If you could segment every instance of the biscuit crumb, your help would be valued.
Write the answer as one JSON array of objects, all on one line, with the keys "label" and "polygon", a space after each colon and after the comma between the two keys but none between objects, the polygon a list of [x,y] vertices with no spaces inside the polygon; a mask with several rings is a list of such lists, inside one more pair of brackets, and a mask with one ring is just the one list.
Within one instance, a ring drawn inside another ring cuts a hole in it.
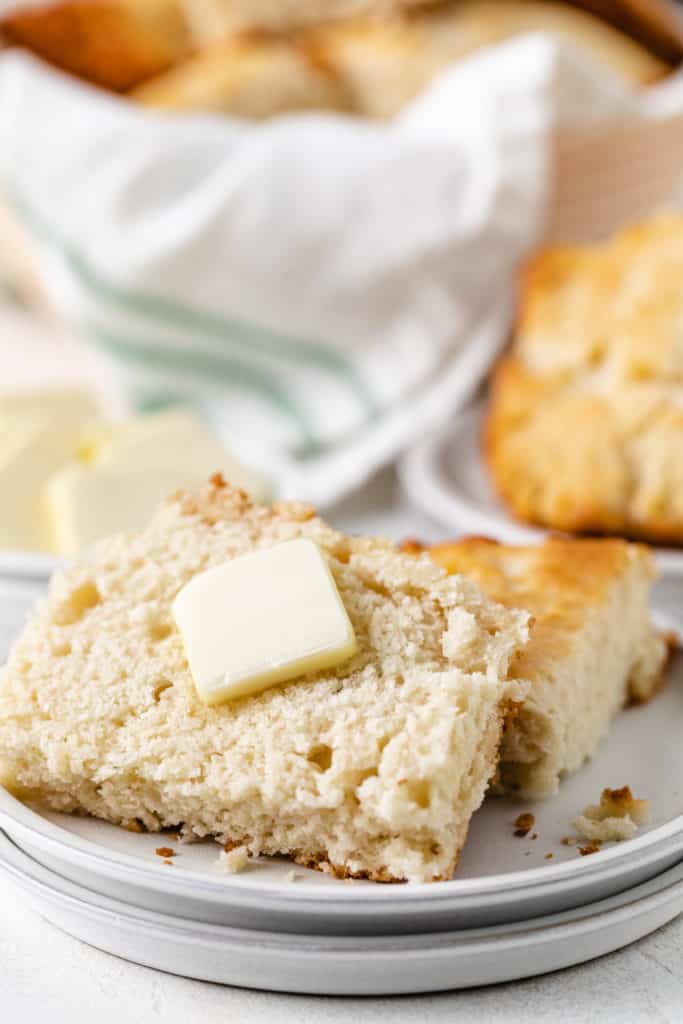
[{"label": "biscuit crumb", "polygon": [[169,866],[173,866],[173,864],[172,860],[166,859],[162,862],[166,865]]},{"label": "biscuit crumb", "polygon": [[535,832],[530,836],[531,840],[537,840],[538,838],[538,834],[539,833]]},{"label": "biscuit crumb", "polygon": [[300,879],[304,877],[302,873],[292,870],[287,873],[286,878],[287,882],[293,883]]},{"label": "biscuit crumb", "polygon": [[649,801],[634,798],[628,785],[614,790],[607,788],[603,790],[599,804],[588,806],[583,813],[574,820],[573,825],[581,837],[591,841],[621,841],[632,838],[649,817]]},{"label": "biscuit crumb", "polygon": [[514,822],[515,827],[514,834],[517,837],[522,838],[526,836],[534,825],[535,823],[535,818],[533,814],[527,812],[519,815]]},{"label": "biscuit crumb", "polygon": [[124,824],[123,827],[125,830],[134,833],[144,833],[145,829],[141,822],[135,819]]},{"label": "biscuit crumb", "polygon": [[561,844],[568,847],[576,845],[577,841],[576,837],[570,836],[566,836],[561,839]]},{"label": "biscuit crumb", "polygon": [[249,859],[249,853],[246,846],[238,846],[230,849],[221,851],[218,861],[221,868],[228,873],[239,873],[246,867]]},{"label": "biscuit crumb", "polygon": [[553,856],[554,856],[552,852],[550,852],[546,854],[544,858],[545,860],[549,860],[553,858]]},{"label": "biscuit crumb", "polygon": [[578,851],[581,856],[585,856],[596,853],[600,851],[600,843],[596,842],[578,848]]},{"label": "biscuit crumb", "polygon": [[156,855],[160,857],[168,859],[173,857],[176,855],[174,850],[169,847],[160,847],[155,850]]}]

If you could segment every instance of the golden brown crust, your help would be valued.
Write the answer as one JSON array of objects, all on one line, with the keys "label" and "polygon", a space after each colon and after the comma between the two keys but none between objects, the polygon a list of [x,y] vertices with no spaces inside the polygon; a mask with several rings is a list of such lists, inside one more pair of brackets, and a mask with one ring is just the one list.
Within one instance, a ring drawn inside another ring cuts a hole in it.
[{"label": "golden brown crust", "polygon": [[679,342],[683,300],[680,288],[680,267],[683,256],[683,217],[673,213],[630,228],[603,245],[583,248],[555,248],[541,252],[524,273],[519,321],[513,348],[494,373],[489,411],[483,438],[484,450],[496,487],[517,518],[564,531],[620,535],[657,542],[683,544],[683,359]]},{"label": "golden brown crust", "polygon": [[648,548],[616,539],[590,540],[556,536],[537,546],[514,547],[476,536],[432,547],[429,556],[450,573],[461,573],[474,579],[488,596],[505,606],[522,608],[532,614],[531,639],[509,668],[511,678],[525,680],[530,686],[522,707],[506,721],[498,773],[492,789],[535,798],[554,794],[562,777],[577,770],[594,753],[616,710],[630,701],[647,701],[661,684],[667,655],[666,644],[649,622],[647,597],[655,566]]},{"label": "golden brown crust", "polygon": [[[530,642],[511,666],[515,677],[527,679],[533,683],[546,677],[548,664],[565,656],[572,643],[573,637],[590,619],[594,611],[606,603],[611,590],[629,571],[635,561],[646,576],[653,579],[655,572],[653,559],[647,547],[617,539],[581,539],[550,536],[543,544],[525,547],[506,545],[484,537],[472,537],[433,546],[429,550],[430,557],[450,573],[462,573],[474,579],[489,597],[507,607],[522,607],[534,617]],[[630,701],[643,703],[662,685],[665,665],[657,664],[655,673],[630,694]]]},{"label": "golden brown crust", "polygon": [[62,2],[22,7],[7,13],[0,21],[0,30],[8,43],[25,47],[56,66],[100,86],[116,91],[126,91],[145,79],[160,73],[186,56],[190,49],[189,33],[177,0],[62,0]]},{"label": "golden brown crust", "polygon": [[627,569],[633,558],[641,558],[653,574],[651,557],[646,547],[615,539],[597,540],[566,538],[554,535],[538,546],[511,546],[483,537],[467,537],[461,540],[432,546],[429,550],[430,557],[450,573],[463,573],[474,578],[491,598],[507,606],[526,607],[534,617],[534,634],[544,623],[552,623],[555,629],[573,628],[590,614],[591,607],[602,605],[609,588]]}]

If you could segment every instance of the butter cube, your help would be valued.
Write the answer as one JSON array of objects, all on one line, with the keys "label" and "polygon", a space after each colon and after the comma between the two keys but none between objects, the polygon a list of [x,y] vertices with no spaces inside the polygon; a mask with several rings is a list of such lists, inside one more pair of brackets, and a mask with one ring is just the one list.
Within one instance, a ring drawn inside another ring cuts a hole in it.
[{"label": "butter cube", "polygon": [[0,393],[0,549],[46,550],[50,548],[49,531],[41,499],[45,483],[57,468],[72,458],[77,448],[79,432],[83,425],[97,415],[97,404],[87,393],[74,389],[54,389],[54,390]]},{"label": "butter cube", "polygon": [[50,547],[49,534],[41,499],[44,483],[55,470],[72,456],[76,440],[76,433],[69,428],[65,429],[48,417],[15,415],[0,422],[0,549],[46,550]]},{"label": "butter cube", "polygon": [[115,533],[138,529],[145,525],[163,499],[179,489],[198,487],[205,480],[205,474],[186,466],[131,467],[107,466],[92,466],[72,463],[63,467],[51,477],[45,488],[44,500],[52,549],[62,555],[73,555],[101,538]]},{"label": "butter cube", "polygon": [[257,501],[268,498],[270,487],[264,476],[238,462],[190,410],[181,407],[157,413],[136,416],[117,422],[97,425],[84,436],[81,451],[83,460],[94,465],[123,468],[164,467],[168,468],[193,467],[199,477],[207,478],[219,471],[232,484],[245,490]]},{"label": "butter cube", "polygon": [[194,577],[177,595],[172,610],[183,641],[189,665],[199,696],[207,704],[217,704],[258,692],[300,675],[335,666],[349,659],[358,650],[354,631],[326,561],[316,542],[300,538],[246,554]]}]

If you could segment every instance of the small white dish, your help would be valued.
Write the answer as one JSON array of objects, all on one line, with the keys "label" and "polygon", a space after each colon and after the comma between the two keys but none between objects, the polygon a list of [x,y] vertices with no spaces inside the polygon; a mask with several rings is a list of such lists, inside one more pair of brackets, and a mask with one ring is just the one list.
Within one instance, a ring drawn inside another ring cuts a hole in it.
[{"label": "small white dish", "polygon": [[[214,842],[184,845],[164,834],[135,834],[97,820],[38,811],[21,803],[0,787],[0,825],[25,852],[49,869],[107,896],[151,910],[231,926],[313,934],[378,934],[487,926],[552,913],[604,898],[654,876],[683,858],[683,746],[680,742],[680,724],[683,719],[683,656],[676,656],[666,686],[650,703],[621,712],[595,758],[565,783],[554,798],[534,804],[489,798],[475,815],[456,878],[451,881],[428,885],[384,886],[366,882],[343,882],[280,860],[258,860],[237,876],[221,873],[217,863],[219,848]],[[560,840],[572,834],[571,821],[608,786],[615,788],[626,784],[651,803],[652,822],[633,839],[584,858]],[[521,811],[532,811],[536,819],[533,831],[524,840],[514,835],[514,820]],[[169,845],[176,853],[172,866],[165,865],[154,850]]]},{"label": "small white dish", "polygon": [[164,971],[203,980],[258,989],[325,995],[388,995],[437,991],[510,981],[568,967],[621,948],[663,925],[683,910],[683,865],[679,864],[646,883],[599,902],[556,915],[482,929],[403,935],[355,936],[296,935],[243,929],[180,919],[169,914],[149,912],[97,894],[41,867],[0,832],[0,868],[15,882],[30,907],[54,925],[88,943],[120,957]]},{"label": "small white dish", "polygon": [[[495,493],[481,451],[481,432],[484,410],[478,406],[460,415],[442,431],[421,441],[404,456],[399,467],[402,484],[412,502],[425,513],[458,535],[469,534],[489,536],[505,543],[523,545],[540,541],[549,532],[514,520]],[[660,570],[666,573],[683,573],[683,549],[658,547],[654,549]]]}]

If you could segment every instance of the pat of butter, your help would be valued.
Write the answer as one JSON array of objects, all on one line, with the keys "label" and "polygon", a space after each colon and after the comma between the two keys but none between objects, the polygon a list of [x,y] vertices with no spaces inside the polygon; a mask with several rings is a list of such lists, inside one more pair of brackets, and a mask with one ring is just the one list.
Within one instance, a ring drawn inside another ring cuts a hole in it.
[{"label": "pat of butter", "polygon": [[44,500],[53,550],[62,555],[73,555],[103,537],[144,527],[165,497],[180,489],[194,489],[205,480],[204,474],[186,466],[146,467],[88,466],[72,462],[53,475],[45,488]]},{"label": "pat of butter", "polygon": [[192,675],[200,697],[206,704],[216,704],[258,692],[302,674],[333,667],[349,659],[358,650],[353,628],[325,559],[316,542],[301,538],[244,555],[194,577],[177,595],[172,612],[181,634]]},{"label": "pat of butter", "polygon": [[55,470],[72,456],[76,442],[76,432],[70,428],[65,428],[48,417],[14,415],[0,422],[0,549],[44,550],[49,547],[49,534],[41,501],[42,490],[45,482]]},{"label": "pat of butter", "polygon": [[54,390],[0,393],[0,549],[44,550],[49,547],[49,531],[42,504],[43,485],[60,465],[72,458],[77,448],[79,432],[84,424],[97,416],[97,405],[87,393],[74,389],[52,389]]},{"label": "pat of butter", "polygon": [[91,464],[116,468],[193,468],[198,478],[207,478],[220,471],[228,482],[247,491],[255,500],[264,500],[269,496],[270,488],[264,476],[238,462],[190,410],[181,407],[157,413],[136,416],[117,422],[97,425],[84,435],[81,448],[82,460]]}]

